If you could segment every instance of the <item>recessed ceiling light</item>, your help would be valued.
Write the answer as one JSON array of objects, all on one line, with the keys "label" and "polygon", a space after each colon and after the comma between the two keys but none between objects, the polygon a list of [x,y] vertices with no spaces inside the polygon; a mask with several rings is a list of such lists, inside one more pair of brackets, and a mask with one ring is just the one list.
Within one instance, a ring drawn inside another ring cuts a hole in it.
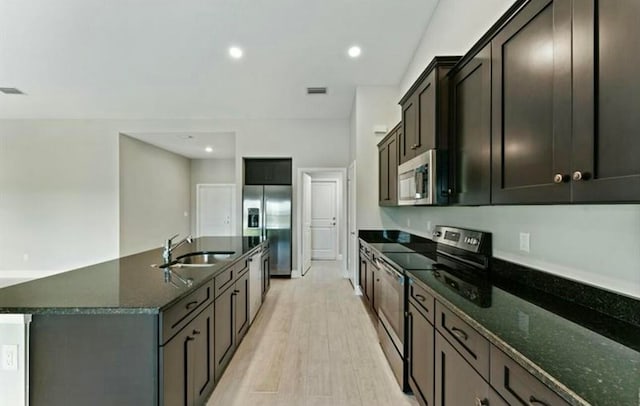
[{"label": "recessed ceiling light", "polygon": [[243,50],[240,48],[236,46],[233,46],[229,48],[229,54],[232,58],[237,59],[238,59],[242,58],[243,54]]},{"label": "recessed ceiling light", "polygon": [[352,58],[356,58],[360,56],[361,54],[361,48],[358,46],[353,46],[348,49],[348,55]]},{"label": "recessed ceiling light", "polygon": [[209,153],[213,152],[213,148],[209,146],[208,145],[205,149],[206,152]]}]

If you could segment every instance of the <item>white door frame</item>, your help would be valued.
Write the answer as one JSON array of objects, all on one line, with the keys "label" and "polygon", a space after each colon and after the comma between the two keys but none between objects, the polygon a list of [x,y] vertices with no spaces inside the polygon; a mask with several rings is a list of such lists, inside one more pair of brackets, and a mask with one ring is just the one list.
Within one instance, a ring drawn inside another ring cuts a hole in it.
[{"label": "white door frame", "polygon": [[199,198],[201,187],[227,187],[231,188],[232,201],[231,204],[231,221],[230,228],[233,236],[236,232],[236,184],[226,183],[205,183],[201,184],[196,184],[196,237],[201,237],[200,224],[200,200]]},{"label": "white door frame", "polygon": [[[356,216],[357,200],[357,195],[348,189],[347,192],[347,220],[348,224],[347,237],[348,238],[347,245],[349,248],[347,254],[350,260],[351,269],[347,270],[350,275],[352,285],[357,292],[359,283],[359,255],[358,232]],[[356,167],[356,161],[354,160],[349,166],[348,170],[353,173],[351,181],[353,191],[357,191],[357,185],[356,178],[357,174]],[[355,239],[354,246],[351,248],[349,243],[352,237],[351,232],[355,233],[354,237]]]},{"label": "white door frame", "polygon": [[[338,200],[338,207],[336,225],[338,232],[338,251],[337,255],[338,261],[342,261],[342,267],[345,277],[348,277],[344,256],[347,251],[348,232],[346,228],[346,218],[347,174],[347,168],[339,167],[328,167],[326,168],[297,168],[296,181],[298,185],[302,185],[302,174],[307,173],[311,175],[322,173],[337,173],[339,177],[337,200]],[[302,209],[301,204],[297,204],[296,211],[296,217],[300,220],[296,222],[296,236],[299,243],[297,247],[297,265],[298,269],[302,269]],[[298,202],[302,202],[302,187],[297,187],[296,197]]]}]

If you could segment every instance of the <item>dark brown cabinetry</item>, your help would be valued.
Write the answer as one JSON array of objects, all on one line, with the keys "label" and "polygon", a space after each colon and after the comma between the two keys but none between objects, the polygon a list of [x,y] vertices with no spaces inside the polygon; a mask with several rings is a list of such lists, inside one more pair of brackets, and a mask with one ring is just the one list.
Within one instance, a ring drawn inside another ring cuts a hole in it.
[{"label": "dark brown cabinetry", "polygon": [[292,185],[292,160],[289,158],[244,158],[244,175],[245,185]]},{"label": "dark brown cabinetry", "polygon": [[375,263],[374,254],[368,246],[361,244],[360,249],[359,279],[359,283],[363,298],[367,305],[374,315],[376,314],[376,290],[378,290],[377,280],[378,278],[378,268]]},{"label": "dark brown cabinetry", "polygon": [[582,0],[573,3],[573,145],[570,169],[564,173],[572,178],[573,198],[574,202],[623,202],[640,200],[640,139],[638,132],[640,117],[638,110],[640,103],[640,82],[637,75],[637,68],[640,61],[640,3],[636,0],[622,0],[608,1]]},{"label": "dark brown cabinetry", "polygon": [[393,206],[397,205],[398,198],[397,188],[398,172],[398,131],[401,125],[399,124],[378,144],[379,166],[379,206]]},{"label": "dark brown cabinetry", "polygon": [[497,204],[520,203],[561,203],[570,201],[570,188],[567,175],[570,171],[571,137],[572,124],[571,119],[572,62],[571,57],[571,14],[572,0],[532,0],[497,34],[491,43],[492,59],[492,202]]},{"label": "dark brown cabinetry", "polygon": [[487,205],[491,203],[491,47],[490,43],[461,67],[452,72],[451,85],[451,138],[450,147],[451,155],[452,203],[463,205]]},{"label": "dark brown cabinetry", "polygon": [[188,406],[204,404],[214,385],[214,365],[213,358],[214,346],[213,306],[209,305],[199,315],[183,328],[180,332],[161,348],[160,355],[162,367],[161,383],[162,393],[162,405],[181,405]]},{"label": "dark brown cabinetry", "polygon": [[489,385],[465,360],[443,336],[436,332],[435,337],[435,405],[442,406],[474,405],[491,406],[504,406],[508,405]]},{"label": "dark brown cabinetry", "polygon": [[[414,394],[422,406],[433,405],[434,387],[434,326],[428,321],[425,308],[417,304],[414,299],[410,299],[408,310],[408,375],[409,385]],[[433,298],[429,297],[432,302]],[[425,297],[421,293],[420,296]]]},{"label": "dark brown cabinetry", "polygon": [[215,320],[215,333],[214,338],[215,358],[215,376],[218,381],[232,357],[238,344],[244,336],[250,324],[249,305],[249,275],[246,258],[231,266],[233,270],[234,283],[228,285],[226,289],[216,297],[214,304]]},{"label": "dark brown cabinetry", "polygon": [[429,65],[399,102],[402,107],[402,118],[400,130],[398,134],[399,164],[406,162],[417,155],[430,149],[439,148],[447,149],[448,109],[448,79],[446,75],[453,65],[458,61],[459,57],[436,57]]}]

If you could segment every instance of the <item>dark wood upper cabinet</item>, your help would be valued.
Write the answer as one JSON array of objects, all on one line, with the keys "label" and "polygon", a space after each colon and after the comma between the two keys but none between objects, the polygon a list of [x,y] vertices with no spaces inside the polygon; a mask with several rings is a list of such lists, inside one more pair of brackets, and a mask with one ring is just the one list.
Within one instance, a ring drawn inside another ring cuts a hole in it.
[{"label": "dark wood upper cabinet", "polygon": [[391,130],[385,138],[378,144],[379,166],[379,205],[384,206],[397,206],[398,148],[398,132],[400,125],[399,123],[395,128]]},{"label": "dark wood upper cabinet", "polygon": [[496,35],[491,44],[492,50],[492,204],[561,203],[570,202],[571,190],[568,182],[571,166],[571,130],[572,56],[571,52],[572,30],[571,24],[572,0],[532,0]]},{"label": "dark wood upper cabinet", "polygon": [[578,202],[624,202],[640,200],[640,137],[637,132],[640,127],[640,81],[637,73],[640,62],[640,3],[636,0],[597,1],[592,0],[574,1],[573,29],[574,133],[571,173],[573,189],[573,201]]},{"label": "dark wood upper cabinet", "polygon": [[443,57],[436,57],[429,65],[399,102],[402,107],[402,115],[401,130],[398,134],[399,164],[403,164],[417,155],[430,149],[440,148],[447,149],[448,136],[447,132],[448,124],[448,81],[447,74],[453,65],[460,59],[456,56],[447,56]]},{"label": "dark wood upper cabinet", "polygon": [[450,147],[451,155],[452,203],[462,205],[487,205],[491,203],[491,45],[489,44],[461,67],[452,72],[451,85],[451,130]]}]

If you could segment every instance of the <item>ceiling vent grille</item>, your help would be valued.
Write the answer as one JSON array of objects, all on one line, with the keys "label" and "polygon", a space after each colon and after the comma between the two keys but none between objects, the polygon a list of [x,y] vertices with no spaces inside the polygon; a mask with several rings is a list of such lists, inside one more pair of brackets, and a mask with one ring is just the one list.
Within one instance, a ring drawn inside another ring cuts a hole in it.
[{"label": "ceiling vent grille", "polygon": [[24,94],[23,92],[16,88],[4,87],[0,87],[0,92],[4,93],[5,94],[12,94],[19,95]]},{"label": "ceiling vent grille", "polygon": [[307,90],[307,94],[311,95],[322,94],[327,94],[327,88],[325,87],[308,87]]}]

